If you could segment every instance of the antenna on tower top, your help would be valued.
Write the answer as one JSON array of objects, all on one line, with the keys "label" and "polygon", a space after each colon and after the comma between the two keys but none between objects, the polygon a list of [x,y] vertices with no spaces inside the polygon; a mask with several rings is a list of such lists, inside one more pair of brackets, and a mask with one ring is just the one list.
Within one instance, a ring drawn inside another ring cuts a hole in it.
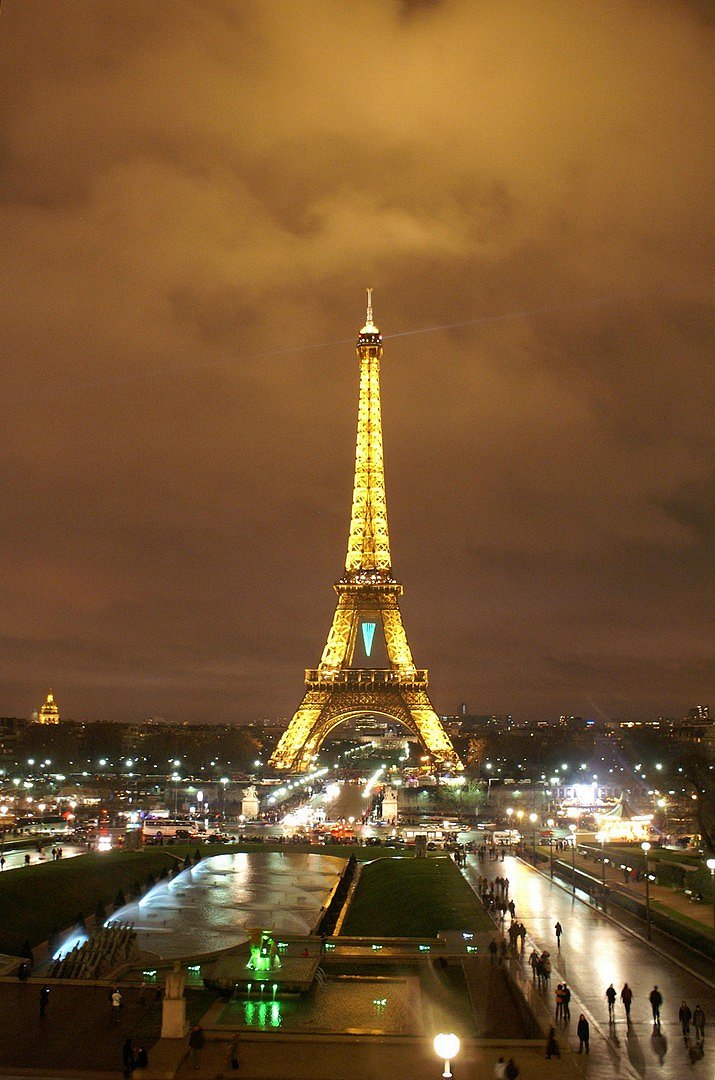
[{"label": "antenna on tower top", "polygon": [[373,321],[372,292],[373,292],[372,288],[367,288],[367,309],[365,326],[362,328],[361,333],[366,333],[375,334],[379,332]]}]

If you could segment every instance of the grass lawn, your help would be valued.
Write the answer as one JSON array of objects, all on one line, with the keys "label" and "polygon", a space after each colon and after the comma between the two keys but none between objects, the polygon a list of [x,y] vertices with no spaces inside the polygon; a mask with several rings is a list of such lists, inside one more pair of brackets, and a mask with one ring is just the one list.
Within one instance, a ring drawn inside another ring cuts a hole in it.
[{"label": "grass lawn", "polygon": [[381,857],[364,867],[341,932],[348,936],[387,937],[435,937],[439,931],[491,931],[493,926],[484,908],[451,859],[443,857],[428,859]]},{"label": "grass lawn", "polygon": [[[653,910],[686,927],[695,931],[702,936],[715,939],[715,930],[706,923],[692,918],[675,909],[655,900],[651,900],[651,906]],[[705,907],[711,908],[709,904]]]}]

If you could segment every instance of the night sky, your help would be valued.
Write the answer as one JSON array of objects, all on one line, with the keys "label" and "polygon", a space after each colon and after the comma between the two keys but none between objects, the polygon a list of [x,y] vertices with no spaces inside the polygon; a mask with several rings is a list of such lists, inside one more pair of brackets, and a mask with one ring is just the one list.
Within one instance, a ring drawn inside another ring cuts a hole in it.
[{"label": "night sky", "polygon": [[427,667],[436,711],[511,712],[517,717],[680,715],[693,705],[714,702],[712,644],[715,26],[706,2],[416,2],[313,0],[4,0],[0,9],[0,274],[2,278],[0,433],[3,485],[0,536],[0,714],[28,716],[52,687],[64,718],[229,721],[291,715],[303,692],[303,669],[318,663],[330,623],[347,545],[358,393],[354,340],[365,318],[365,286],[374,287],[375,320],[386,338],[381,389],[393,570],[405,587],[403,615],[416,663]]}]

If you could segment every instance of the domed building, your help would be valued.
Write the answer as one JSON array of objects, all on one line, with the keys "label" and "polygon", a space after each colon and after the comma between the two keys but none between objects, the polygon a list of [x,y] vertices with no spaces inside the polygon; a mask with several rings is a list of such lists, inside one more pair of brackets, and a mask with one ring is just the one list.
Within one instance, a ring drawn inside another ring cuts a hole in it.
[{"label": "domed building", "polygon": [[60,720],[58,707],[54,700],[53,692],[49,692],[45,702],[39,710],[37,721],[38,723],[47,725],[52,724],[52,725],[59,724]]}]

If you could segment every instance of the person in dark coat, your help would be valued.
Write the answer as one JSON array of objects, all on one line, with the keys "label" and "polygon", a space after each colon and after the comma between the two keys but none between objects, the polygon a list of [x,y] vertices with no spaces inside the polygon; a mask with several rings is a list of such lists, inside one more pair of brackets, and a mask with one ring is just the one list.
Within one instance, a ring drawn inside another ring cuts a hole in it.
[{"label": "person in dark coat", "polygon": [[50,992],[50,988],[46,985],[42,987],[40,992],[39,1007],[39,1013],[40,1017],[44,1017],[47,1009],[48,1001]]},{"label": "person in dark coat", "polygon": [[131,1038],[127,1037],[123,1045],[122,1052],[122,1056],[124,1075],[126,1077],[130,1077],[134,1067],[134,1050]]},{"label": "person in dark coat", "polygon": [[200,1024],[196,1024],[192,1029],[189,1036],[189,1045],[195,1070],[200,1069],[201,1052],[205,1044],[205,1036],[204,1031]]},{"label": "person in dark coat", "polygon": [[692,1013],[689,1007],[684,1000],[681,1004],[679,1011],[679,1018],[681,1025],[684,1038],[687,1039],[690,1033],[690,1025],[692,1018]]},{"label": "person in dark coat", "polygon": [[627,1023],[630,1024],[630,1013],[633,996],[632,990],[626,982],[625,982],[620,995],[626,1015]]},{"label": "person in dark coat", "polygon": [[560,1051],[556,1040],[554,1027],[550,1027],[547,1038],[546,1053],[546,1058],[549,1059],[552,1057],[560,1058]]},{"label": "person in dark coat", "polygon": [[658,989],[658,985],[655,985],[649,996],[650,1003],[651,1005],[654,1025],[660,1027],[660,1013],[662,1002],[662,996]]},{"label": "person in dark coat", "polygon": [[579,1040],[579,1052],[580,1054],[585,1047],[585,1051],[588,1055],[589,1051],[590,1027],[585,1015],[581,1012],[577,1026],[577,1033]]}]

